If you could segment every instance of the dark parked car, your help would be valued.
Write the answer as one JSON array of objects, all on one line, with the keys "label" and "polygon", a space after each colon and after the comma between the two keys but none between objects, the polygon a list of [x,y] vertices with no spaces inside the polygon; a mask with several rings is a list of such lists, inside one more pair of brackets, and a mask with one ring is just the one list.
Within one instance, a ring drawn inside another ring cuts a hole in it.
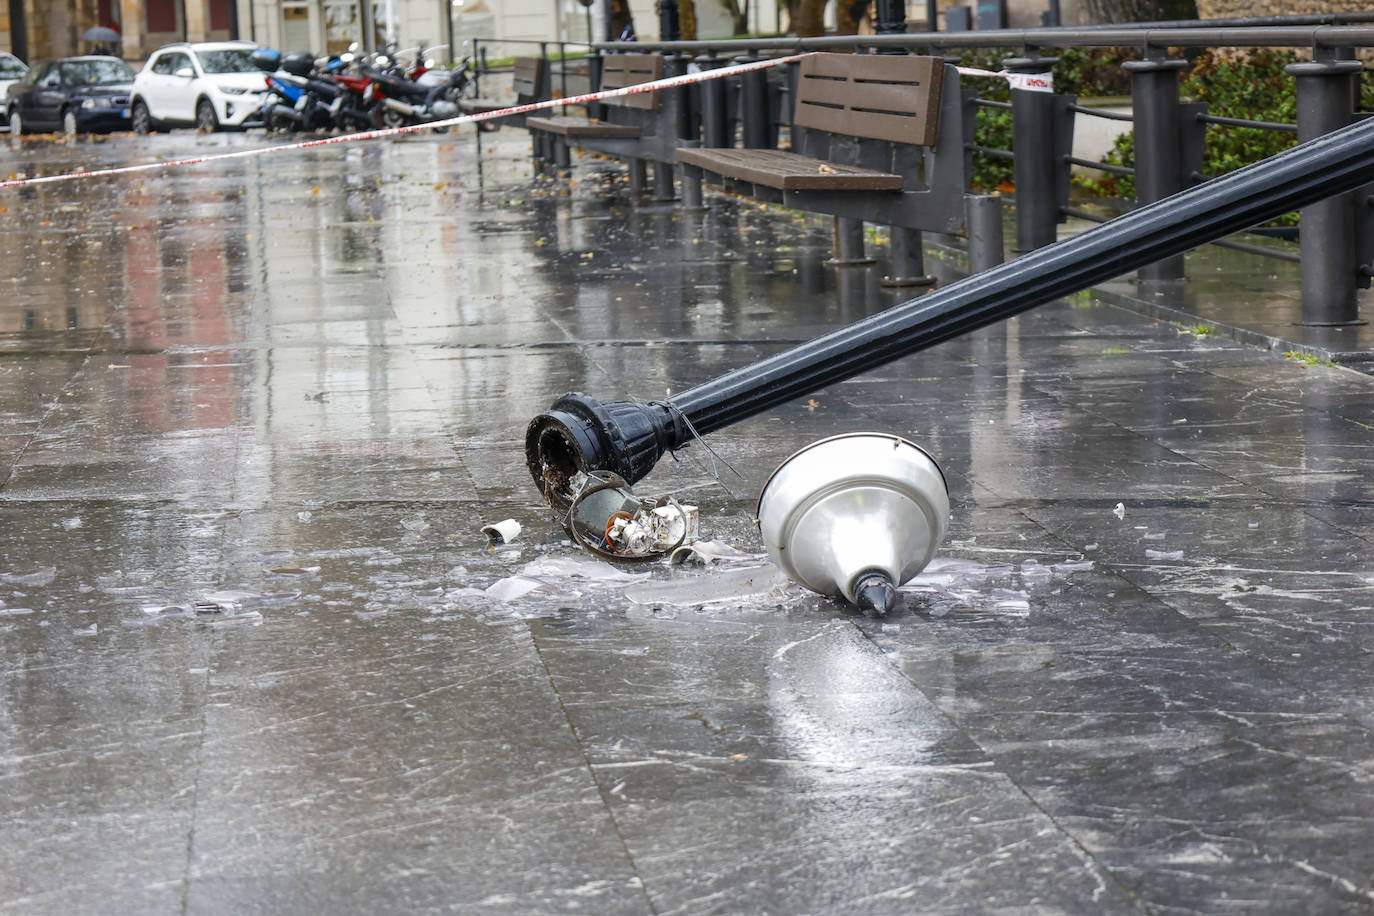
[{"label": "dark parked car", "polygon": [[70,136],[79,132],[127,129],[131,127],[129,101],[134,74],[130,67],[117,57],[88,56],[60,59],[32,66],[22,80],[9,88],[5,111],[12,137],[26,131],[61,131]]}]

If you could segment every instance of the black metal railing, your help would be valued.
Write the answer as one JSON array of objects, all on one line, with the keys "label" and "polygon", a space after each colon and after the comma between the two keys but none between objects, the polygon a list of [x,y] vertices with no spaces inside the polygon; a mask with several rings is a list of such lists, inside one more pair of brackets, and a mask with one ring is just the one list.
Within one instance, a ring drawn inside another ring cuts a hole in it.
[{"label": "black metal railing", "polygon": [[[1006,150],[969,142],[964,150],[1013,162],[1018,250],[1032,250],[1056,240],[1058,223],[1070,217],[1102,221],[1068,205],[1068,169],[1074,167],[1134,178],[1137,208],[1216,177],[1203,174],[1202,153],[1206,131],[1240,129],[1282,131],[1306,140],[1343,127],[1361,116],[1352,110],[1351,79],[1363,66],[1353,59],[1356,48],[1374,48],[1374,24],[1374,11],[1316,16],[1259,18],[1140,25],[983,31],[674,41],[600,42],[591,45],[599,53],[662,51],[678,58],[695,57],[703,68],[772,55],[829,50],[887,53],[919,52],[945,54],[971,49],[1007,49],[1006,69],[1024,72],[1047,72],[1056,60],[1040,56],[1048,49],[1126,47],[1137,50],[1143,58],[1124,64],[1132,83],[1130,113],[1079,105],[1076,97],[1013,89],[1010,102],[972,97],[968,111],[1011,111],[1013,148]],[[1374,274],[1374,224],[1363,216],[1369,194],[1350,193],[1303,208],[1297,253],[1228,239],[1216,243],[1233,250],[1302,264],[1304,323],[1345,324],[1357,321],[1356,291]],[[1309,50],[1313,60],[1287,67],[1298,88],[1298,120],[1293,124],[1212,115],[1204,105],[1179,98],[1179,77],[1187,62],[1170,56],[1188,48],[1296,48]],[[730,145],[743,135],[746,146],[772,145],[786,122],[788,80],[755,75],[718,89],[693,88],[694,98],[712,98],[713,124],[698,120],[700,137],[708,145]],[[1133,124],[1135,167],[1095,161],[1072,155],[1072,121],[1078,115]],[[1184,257],[1177,255],[1141,268],[1142,279],[1176,279],[1184,276]],[[556,45],[564,58],[567,42],[543,42],[542,55]]]}]

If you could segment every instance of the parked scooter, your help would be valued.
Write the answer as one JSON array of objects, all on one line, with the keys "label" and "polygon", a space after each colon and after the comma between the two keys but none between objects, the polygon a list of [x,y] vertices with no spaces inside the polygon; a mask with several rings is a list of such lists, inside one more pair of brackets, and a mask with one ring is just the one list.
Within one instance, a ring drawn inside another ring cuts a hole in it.
[{"label": "parked scooter", "polygon": [[377,112],[377,125],[381,127],[394,127],[451,118],[459,115],[459,101],[472,84],[472,66],[470,58],[466,58],[450,71],[426,69],[415,82],[378,70],[368,71],[374,86],[373,95],[381,100]]},{"label": "parked scooter", "polygon": [[369,78],[343,75],[345,62],[339,58],[320,61],[304,51],[283,55],[272,49],[258,49],[251,58],[259,68],[269,72],[268,84],[272,97],[262,116],[268,129],[290,129],[314,131],[336,127],[351,130],[372,128],[375,115],[366,109],[363,96]]}]

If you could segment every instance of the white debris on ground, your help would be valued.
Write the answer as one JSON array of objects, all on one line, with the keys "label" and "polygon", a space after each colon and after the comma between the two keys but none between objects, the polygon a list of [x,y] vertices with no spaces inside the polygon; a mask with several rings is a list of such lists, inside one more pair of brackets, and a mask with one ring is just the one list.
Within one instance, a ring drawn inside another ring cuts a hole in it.
[{"label": "white debris on ground", "polygon": [[696,606],[738,601],[763,596],[781,598],[794,591],[798,596],[806,592],[791,581],[780,568],[770,565],[736,568],[705,574],[643,583],[626,589],[626,598],[637,604]]},{"label": "white debris on ground", "polygon": [[1052,591],[1058,582],[1074,573],[1091,571],[1094,561],[1082,559],[1068,560],[1046,566],[1034,559],[1027,559],[1018,566],[1004,565],[988,565],[961,558],[936,558],[916,577],[898,589],[904,594],[920,596],[919,603],[931,617],[942,617],[957,609],[980,611],[1007,617],[1028,617],[1030,610],[1030,594]]},{"label": "white debris on ground", "polygon": [[515,541],[523,530],[520,523],[514,519],[506,519],[495,523],[483,526],[481,530],[488,538],[490,546],[494,549],[497,545],[509,544]]},{"label": "white debris on ground", "polygon": [[57,571],[55,567],[48,566],[22,573],[8,572],[0,574],[0,582],[13,585],[34,586],[44,586],[50,584],[56,577]]},{"label": "white debris on ground", "polygon": [[699,541],[676,548],[669,556],[670,565],[678,565],[689,562],[709,565],[718,561],[724,563],[734,563],[756,561],[765,557],[766,553],[747,553],[719,540]]}]

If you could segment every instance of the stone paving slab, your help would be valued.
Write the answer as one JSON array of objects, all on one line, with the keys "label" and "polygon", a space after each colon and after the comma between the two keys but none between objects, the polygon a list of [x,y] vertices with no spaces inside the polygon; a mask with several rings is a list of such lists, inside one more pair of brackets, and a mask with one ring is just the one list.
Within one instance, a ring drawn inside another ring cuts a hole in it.
[{"label": "stone paving slab", "polygon": [[[11,196],[0,236],[12,294],[0,308],[0,913],[140,912],[1053,913],[1362,912],[1374,907],[1371,667],[1374,378],[1248,345],[1117,305],[1141,291],[1120,280],[828,387],[709,436],[717,466],[697,444],[662,462],[638,489],[698,503],[704,534],[761,553],[752,515],[760,485],[787,454],[823,436],[869,428],[908,435],[932,451],[950,479],[952,512],[945,546],[887,619],[873,619],[792,586],[744,596],[731,569],[652,565],[613,571],[573,549],[529,481],[521,446],[527,420],[566,390],[656,399],[902,301],[877,283],[885,268],[828,268],[828,223],[712,194],[705,215],[632,199],[619,165],[579,159],[570,185],[532,180],[525,134],[506,130],[309,152]],[[7,148],[24,172],[261,146],[262,136],[176,133],[65,144],[29,137]],[[1173,303],[1265,298],[1264,322],[1295,298],[1282,273],[1261,283],[1243,256],[1207,254],[1217,278]],[[492,548],[479,527],[509,517],[525,526],[515,544]],[[931,248],[927,263],[943,283],[959,272],[957,256]],[[489,594],[525,575],[540,587],[507,601]]]}]

